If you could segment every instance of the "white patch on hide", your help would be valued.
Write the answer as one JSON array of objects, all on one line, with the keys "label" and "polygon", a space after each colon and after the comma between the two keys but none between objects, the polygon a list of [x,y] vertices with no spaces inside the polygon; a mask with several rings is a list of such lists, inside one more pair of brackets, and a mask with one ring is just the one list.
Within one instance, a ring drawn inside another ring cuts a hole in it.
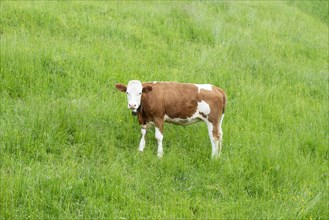
[{"label": "white patch on hide", "polygon": [[204,101],[200,101],[202,102],[198,102],[198,108],[197,108],[199,112],[200,112],[208,116],[210,113],[210,108],[209,104]]},{"label": "white patch on hide", "polygon": [[201,90],[201,89],[206,90],[212,91],[212,85],[210,84],[195,84],[195,86],[197,86],[199,94]]},{"label": "white patch on hide", "polygon": [[198,105],[196,111],[191,117],[183,118],[172,118],[165,114],[164,119],[166,122],[179,125],[188,125],[196,123],[206,119],[202,114],[201,116],[200,112],[203,114],[208,116],[210,112],[210,108],[209,104],[204,101],[200,101],[202,102],[198,102]]}]

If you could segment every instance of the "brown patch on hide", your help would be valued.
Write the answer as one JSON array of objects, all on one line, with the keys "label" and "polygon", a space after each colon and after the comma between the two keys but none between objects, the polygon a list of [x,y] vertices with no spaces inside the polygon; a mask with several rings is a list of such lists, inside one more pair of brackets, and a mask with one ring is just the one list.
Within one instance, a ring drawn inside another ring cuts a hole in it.
[{"label": "brown patch on hide", "polygon": [[219,88],[212,86],[212,90],[201,89],[198,93],[198,88],[195,84],[187,83],[165,82],[157,82],[156,84],[152,83],[143,83],[143,87],[146,88],[153,87],[150,92],[142,94],[141,103],[141,108],[138,113],[139,123],[143,125],[149,122],[159,121],[160,125],[162,118],[162,122],[165,114],[171,118],[175,118],[186,119],[191,117],[197,110],[198,102],[205,101],[210,106],[210,114],[208,115],[201,112],[199,114],[208,119],[213,125],[217,125],[220,117],[224,110],[226,102],[225,92]]}]

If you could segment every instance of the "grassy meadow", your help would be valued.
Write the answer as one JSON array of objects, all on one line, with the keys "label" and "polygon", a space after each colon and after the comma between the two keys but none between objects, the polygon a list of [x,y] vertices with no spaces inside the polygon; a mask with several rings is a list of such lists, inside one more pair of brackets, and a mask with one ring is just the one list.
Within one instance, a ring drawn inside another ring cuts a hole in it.
[{"label": "grassy meadow", "polygon": [[[52,1],[1,1],[0,36],[1,51],[0,68],[0,219],[254,219],[327,219],[329,215],[329,159],[328,138],[329,132],[328,9],[328,1],[205,1],[150,2]],[[201,123],[185,127],[166,124],[164,132],[164,156],[161,160],[156,157],[157,146],[152,129],[147,135],[145,152],[141,154],[137,150],[141,134],[137,120],[126,107],[126,96],[113,88],[116,82],[126,83],[132,79],[147,81],[172,81],[214,84],[224,89],[229,97],[223,126],[224,138],[221,159],[210,160],[211,148],[206,125]]]}]

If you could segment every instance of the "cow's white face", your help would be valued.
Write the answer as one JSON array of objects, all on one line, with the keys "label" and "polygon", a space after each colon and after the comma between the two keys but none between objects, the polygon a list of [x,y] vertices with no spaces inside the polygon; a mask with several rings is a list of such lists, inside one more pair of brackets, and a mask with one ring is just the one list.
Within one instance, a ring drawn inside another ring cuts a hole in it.
[{"label": "cow's white face", "polygon": [[128,108],[134,112],[137,112],[137,110],[139,107],[141,102],[141,98],[143,87],[141,82],[137,80],[133,80],[128,82],[126,93],[127,95],[128,104]]},{"label": "cow's white face", "polygon": [[128,82],[127,88],[125,85],[121,84],[120,83],[115,86],[119,91],[124,92],[127,94],[128,108],[134,113],[136,113],[141,104],[141,101],[142,93],[146,93],[152,91],[152,87],[151,86],[147,86],[143,87],[142,83],[140,81],[136,80],[132,80]]}]

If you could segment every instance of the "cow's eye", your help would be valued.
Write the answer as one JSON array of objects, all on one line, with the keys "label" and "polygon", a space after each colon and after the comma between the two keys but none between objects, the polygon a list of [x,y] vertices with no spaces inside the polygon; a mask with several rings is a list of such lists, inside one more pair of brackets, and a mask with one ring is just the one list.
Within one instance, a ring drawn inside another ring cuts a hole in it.
[{"label": "cow's eye", "polygon": [[130,93],[126,92],[127,95],[130,95],[128,94]]},{"label": "cow's eye", "polygon": [[141,93],[140,91],[139,95],[143,94]]}]

